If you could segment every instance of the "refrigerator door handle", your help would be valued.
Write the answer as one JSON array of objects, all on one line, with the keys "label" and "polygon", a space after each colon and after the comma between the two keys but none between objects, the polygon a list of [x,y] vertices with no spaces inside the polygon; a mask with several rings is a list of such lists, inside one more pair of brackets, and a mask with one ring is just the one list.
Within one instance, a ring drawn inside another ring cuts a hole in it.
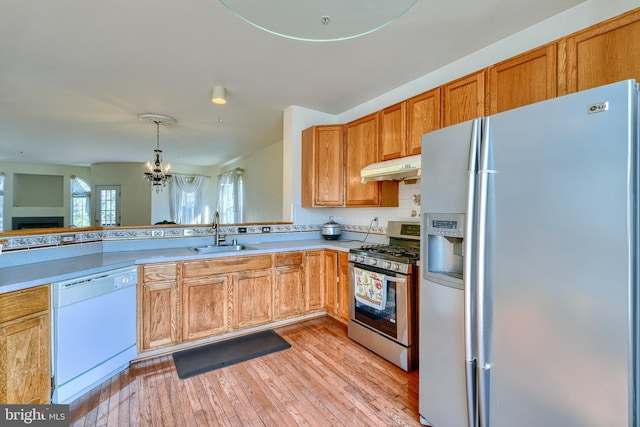
[{"label": "refrigerator door handle", "polygon": [[479,157],[479,145],[482,126],[482,119],[476,119],[472,125],[471,139],[469,147],[468,172],[468,188],[465,227],[465,234],[463,250],[464,318],[465,350],[466,372],[467,408],[469,427],[477,427],[477,356],[474,349],[474,344],[476,340],[474,336],[474,323],[475,311],[473,305],[474,296],[477,285],[473,262],[475,255],[476,228],[475,226],[476,186]]},{"label": "refrigerator door handle", "polygon": [[475,327],[476,333],[477,357],[478,405],[479,427],[489,427],[490,416],[489,412],[490,404],[489,396],[490,390],[489,386],[490,380],[490,365],[487,340],[490,326],[486,324],[489,319],[487,314],[490,308],[486,307],[488,297],[487,268],[487,230],[488,218],[489,178],[494,172],[491,168],[491,140],[490,117],[486,117],[484,122],[480,151],[478,175],[478,180],[476,238],[476,263],[475,267],[477,285],[474,304],[472,308],[475,312],[476,323]]}]

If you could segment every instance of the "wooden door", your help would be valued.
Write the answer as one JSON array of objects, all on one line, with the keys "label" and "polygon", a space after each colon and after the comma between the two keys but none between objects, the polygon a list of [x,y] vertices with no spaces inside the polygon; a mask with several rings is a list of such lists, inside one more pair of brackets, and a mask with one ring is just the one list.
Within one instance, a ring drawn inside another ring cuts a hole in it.
[{"label": "wooden door", "polygon": [[175,262],[143,265],[141,269],[141,282],[138,286],[138,305],[139,345],[141,351],[177,344],[181,341],[180,314],[180,289],[177,282],[177,266]]},{"label": "wooden door", "polygon": [[444,127],[476,118],[481,117],[485,115],[485,89],[486,71],[483,70],[447,84],[442,87],[442,125]]},{"label": "wooden door", "polygon": [[564,71],[560,76],[559,94],[571,93],[627,79],[633,79],[640,80],[640,24],[640,9],[636,9],[617,17],[603,22],[568,37],[560,42],[559,49],[561,56],[560,62]]},{"label": "wooden door", "polygon": [[401,102],[384,109],[380,112],[380,146],[379,159],[380,161],[398,158],[406,156],[406,102]]},{"label": "wooden door", "polygon": [[337,307],[338,299],[337,290],[338,268],[337,270],[338,262],[338,258],[337,251],[331,250],[324,250],[324,260],[325,282],[324,286],[325,292],[325,310],[332,315],[337,315]]},{"label": "wooden door", "polygon": [[331,206],[344,206],[344,125],[321,125],[307,129],[302,132],[302,166],[301,199],[302,207]]},{"label": "wooden door", "polygon": [[272,298],[272,272],[270,268],[269,270],[261,270],[233,273],[232,278],[232,296],[233,330],[264,324],[269,322],[273,319]]},{"label": "wooden door", "polygon": [[274,320],[277,320],[301,315],[303,310],[303,270],[301,265],[289,265],[285,266],[276,267],[275,272],[275,286],[276,292],[274,304]]},{"label": "wooden door", "polygon": [[304,290],[305,312],[314,312],[324,309],[324,250],[314,250],[312,251],[307,251],[305,255],[305,273]]},{"label": "wooden door", "polygon": [[421,153],[421,149],[422,135],[429,132],[440,128],[441,114],[440,110],[441,106],[440,88],[436,88],[411,98],[407,100],[407,120],[406,155],[413,155]]},{"label": "wooden door", "polygon": [[379,205],[379,200],[378,183],[374,182],[363,184],[361,181],[361,169],[368,165],[378,161],[378,157],[379,143],[378,139],[379,133],[379,113],[374,113],[347,124],[345,152],[345,162],[346,198],[345,202],[347,206],[375,206]]},{"label": "wooden door", "polygon": [[349,303],[349,298],[348,261],[348,252],[338,252],[338,296],[337,294],[338,302],[338,318],[346,323],[349,319],[348,305]]},{"label": "wooden door", "polygon": [[489,113],[493,114],[556,97],[556,87],[558,75],[557,70],[557,48],[556,43],[543,46],[518,56],[508,59],[489,68],[489,88],[490,94]]},{"label": "wooden door", "polygon": [[26,316],[14,321],[0,324],[0,404],[49,404],[51,395],[50,383],[50,344],[51,340],[50,329],[50,316],[48,310],[39,314]]},{"label": "wooden door", "polygon": [[183,280],[181,292],[182,310],[182,340],[186,341],[224,333],[228,331],[228,310],[230,301],[229,294],[229,276],[223,274],[206,278]]}]

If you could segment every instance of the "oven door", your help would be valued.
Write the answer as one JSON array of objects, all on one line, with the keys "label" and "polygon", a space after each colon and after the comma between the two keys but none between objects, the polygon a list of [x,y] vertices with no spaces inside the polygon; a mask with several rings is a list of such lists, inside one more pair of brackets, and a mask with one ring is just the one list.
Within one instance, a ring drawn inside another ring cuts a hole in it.
[{"label": "oven door", "polygon": [[[349,263],[349,315],[351,319],[385,336],[406,346],[410,345],[408,322],[408,306],[409,300],[408,291],[407,276],[405,275],[357,263]],[[379,310],[361,303],[355,299],[355,281],[354,266],[364,270],[381,274],[385,277],[384,284],[387,288],[387,298],[384,310]]]}]

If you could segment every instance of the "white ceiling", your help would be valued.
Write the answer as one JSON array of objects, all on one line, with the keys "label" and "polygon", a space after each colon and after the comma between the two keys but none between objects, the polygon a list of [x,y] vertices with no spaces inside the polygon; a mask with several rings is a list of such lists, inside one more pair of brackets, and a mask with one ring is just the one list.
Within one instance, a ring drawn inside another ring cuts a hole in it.
[{"label": "white ceiling", "polygon": [[[156,143],[155,124],[137,121],[140,113],[154,113],[172,116],[179,122],[173,127],[160,129],[160,142],[166,162],[199,165],[217,165],[282,140],[282,111],[291,104],[337,115],[428,73],[470,53],[582,2],[577,0],[418,0],[416,5],[397,21],[371,34],[356,39],[327,43],[302,42],[279,37],[255,28],[234,15],[217,0],[27,0],[0,0],[0,161],[87,165],[102,162],[148,162]],[[209,102],[213,84],[227,87],[228,103],[220,106]]]}]

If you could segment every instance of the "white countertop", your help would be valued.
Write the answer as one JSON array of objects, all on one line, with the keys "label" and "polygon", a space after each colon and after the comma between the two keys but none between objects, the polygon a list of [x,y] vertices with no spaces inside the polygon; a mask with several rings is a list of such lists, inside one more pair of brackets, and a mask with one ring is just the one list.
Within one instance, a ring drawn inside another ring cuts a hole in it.
[{"label": "white countertop", "polygon": [[4,268],[0,269],[0,294],[8,292],[59,281],[73,279],[87,275],[133,265],[161,262],[182,261],[193,259],[214,258],[300,250],[323,249],[323,248],[344,251],[361,246],[363,242],[355,241],[330,241],[319,239],[311,240],[297,240],[246,244],[250,248],[237,252],[226,252],[207,254],[198,254],[187,248],[155,249],[99,253],[72,257]]}]

